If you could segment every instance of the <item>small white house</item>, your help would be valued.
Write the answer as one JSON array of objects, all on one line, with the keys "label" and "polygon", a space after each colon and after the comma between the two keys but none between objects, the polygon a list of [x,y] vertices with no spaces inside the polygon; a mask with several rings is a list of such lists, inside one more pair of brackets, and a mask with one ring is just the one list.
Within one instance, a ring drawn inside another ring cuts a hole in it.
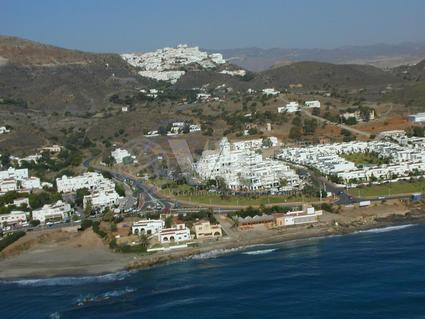
[{"label": "small white house", "polygon": [[121,111],[124,112],[128,112],[128,106],[122,106]]},{"label": "small white house", "polygon": [[425,122],[425,113],[416,113],[418,114],[409,115],[408,118],[409,121],[415,123],[421,122]]},{"label": "small white house", "polygon": [[280,91],[276,90],[273,88],[266,88],[262,90],[263,95],[270,95],[275,96],[280,94]]},{"label": "small white house", "polygon": [[131,155],[127,150],[118,148],[111,152],[111,155],[114,159],[117,164],[122,164],[125,157],[131,157]]},{"label": "small white house", "polygon": [[153,220],[150,219],[146,220],[141,220],[132,224],[132,234],[139,235],[145,234],[147,235],[151,235],[159,233],[164,227],[166,223],[162,220]]},{"label": "small white house", "polygon": [[158,237],[159,240],[162,244],[167,243],[176,243],[191,240],[190,231],[185,225],[186,224],[178,224],[173,228],[167,228],[163,229],[159,232]]},{"label": "small white house", "polygon": [[305,101],[304,106],[307,108],[320,108],[321,106],[320,101],[315,100],[313,101]]},{"label": "small white house", "polygon": [[11,131],[4,126],[1,126],[0,129],[0,134],[5,134],[10,132]]},{"label": "small white house", "polygon": [[278,107],[278,113],[294,113],[299,111],[300,109],[299,104],[296,102],[291,102],[287,104],[285,105],[287,106]]}]

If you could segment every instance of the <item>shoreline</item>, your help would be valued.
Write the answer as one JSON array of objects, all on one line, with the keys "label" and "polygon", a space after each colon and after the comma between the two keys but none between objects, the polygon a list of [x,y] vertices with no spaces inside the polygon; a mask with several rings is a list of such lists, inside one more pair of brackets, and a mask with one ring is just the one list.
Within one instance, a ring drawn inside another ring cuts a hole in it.
[{"label": "shoreline", "polygon": [[128,260],[133,256],[133,260],[128,261],[126,265],[118,266],[114,269],[106,270],[93,270],[93,267],[87,267],[91,270],[83,270],[83,267],[69,267],[53,271],[48,266],[44,271],[40,271],[36,274],[32,275],[16,275],[19,270],[14,271],[15,275],[5,274],[0,274],[0,280],[4,282],[20,280],[30,280],[49,279],[73,277],[91,277],[112,276],[127,271],[135,271],[163,265],[173,262],[180,262],[209,253],[226,253],[227,250],[242,250],[257,246],[283,243],[293,241],[308,239],[318,239],[338,235],[346,235],[353,234],[360,231],[413,224],[420,224],[425,222],[425,215],[423,211],[418,210],[409,212],[405,216],[395,215],[375,219],[371,222],[361,224],[357,223],[353,223],[336,227],[328,224],[320,224],[312,227],[306,226],[298,228],[275,230],[269,230],[270,234],[264,234],[255,238],[238,240],[232,239],[222,239],[216,242],[209,242],[205,246],[158,253],[150,255],[139,256],[135,255],[117,255]]}]

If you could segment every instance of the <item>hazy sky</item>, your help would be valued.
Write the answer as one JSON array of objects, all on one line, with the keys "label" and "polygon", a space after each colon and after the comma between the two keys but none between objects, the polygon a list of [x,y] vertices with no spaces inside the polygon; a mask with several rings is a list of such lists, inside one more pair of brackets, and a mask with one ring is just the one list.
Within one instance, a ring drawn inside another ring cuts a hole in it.
[{"label": "hazy sky", "polygon": [[115,52],[144,51],[166,46],[173,46],[179,43],[186,43],[206,48],[225,48],[248,47],[327,48],[348,45],[356,45],[382,43],[425,42],[425,0],[225,0],[45,0],[0,0],[0,34],[17,36],[74,49]]}]

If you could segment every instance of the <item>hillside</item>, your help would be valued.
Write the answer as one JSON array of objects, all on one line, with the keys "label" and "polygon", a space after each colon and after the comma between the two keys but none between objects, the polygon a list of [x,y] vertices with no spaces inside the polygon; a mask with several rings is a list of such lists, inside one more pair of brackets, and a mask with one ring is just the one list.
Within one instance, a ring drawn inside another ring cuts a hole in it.
[{"label": "hillside", "polygon": [[21,100],[31,109],[62,112],[67,111],[82,113],[91,112],[104,107],[108,96],[118,91],[136,87],[142,87],[152,85],[152,81],[138,76],[134,69],[124,61],[116,54],[94,54],[60,48],[11,37],[0,37],[0,54],[2,62],[0,66],[0,97],[12,100]]},{"label": "hillside", "polygon": [[372,66],[362,65],[343,65],[315,62],[300,62],[284,66],[274,68],[261,72],[257,76],[257,81],[261,79],[262,81],[270,86],[281,87],[287,87],[291,84],[302,84],[304,88],[320,90],[339,89],[344,88],[348,89],[353,88],[370,88],[383,87],[389,84],[401,81],[392,74]]}]

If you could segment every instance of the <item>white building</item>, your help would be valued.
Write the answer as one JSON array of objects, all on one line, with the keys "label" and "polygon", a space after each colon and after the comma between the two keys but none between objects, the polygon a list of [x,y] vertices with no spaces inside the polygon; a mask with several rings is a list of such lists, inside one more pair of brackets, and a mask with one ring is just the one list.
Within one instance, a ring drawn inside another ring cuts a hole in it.
[{"label": "white building", "polygon": [[18,190],[18,184],[16,180],[14,179],[2,179],[4,180],[0,180],[0,191],[1,193],[5,193],[10,191],[14,191]]},{"label": "white building", "polygon": [[131,155],[127,150],[118,148],[111,152],[111,155],[114,159],[117,164],[122,164],[125,158],[130,157],[131,157]]},{"label": "white building", "polygon": [[95,191],[93,192],[89,195],[84,196],[83,201],[83,207],[85,210],[89,202],[91,203],[93,209],[94,208],[100,209],[102,210],[106,208],[107,207],[111,207],[116,206],[119,202],[120,197],[117,192],[113,189],[108,189],[110,190],[103,190]]},{"label": "white building", "polygon": [[419,113],[407,116],[409,121],[414,123],[425,122],[425,112],[423,113]]},{"label": "white building", "polygon": [[70,192],[74,192],[79,189],[87,188],[89,190],[99,190],[103,189],[106,190],[111,189],[115,189],[115,185],[113,181],[102,176],[102,174],[94,172],[87,172],[82,175],[73,177],[69,177],[65,175],[61,178],[57,178],[56,181],[58,192],[65,193]]},{"label": "white building", "polygon": [[[220,142],[219,149],[214,151],[208,150],[203,152],[202,157],[196,165],[195,169],[199,176],[205,180],[219,178],[223,178],[228,187],[235,190],[246,189],[255,191],[260,190],[267,190],[278,189],[282,191],[289,191],[302,186],[299,176],[288,166],[282,162],[267,158],[263,159],[263,156],[255,151],[259,148],[247,141],[235,143],[231,143],[224,137]],[[284,180],[286,185],[281,185]]]},{"label": "white building", "polygon": [[321,105],[320,101],[315,100],[313,101],[305,101],[304,106],[307,108],[320,108],[321,106]]},{"label": "white building", "polygon": [[317,222],[320,215],[321,217],[323,213],[321,209],[316,211],[314,207],[307,207],[306,209],[299,211],[292,211],[288,212],[283,215],[283,225],[279,225],[279,218],[276,218],[277,227],[278,226],[287,226],[304,224],[313,223]]},{"label": "white building", "polygon": [[170,228],[165,228],[161,230],[158,234],[158,240],[163,244],[171,243],[175,243],[187,241],[191,239],[190,230],[186,228],[185,224],[178,224],[174,226],[176,227]]},{"label": "white building", "polygon": [[25,169],[16,169],[12,167],[11,166],[8,170],[0,171],[0,180],[9,179],[14,179],[19,181],[28,178],[28,169],[24,168]]},{"label": "white building", "polygon": [[[407,178],[412,175],[425,175],[425,138],[417,138],[399,137],[400,144],[388,141],[379,141],[361,142],[357,141],[346,143],[324,144],[305,147],[284,148],[278,156],[282,160],[314,168],[321,172],[324,175],[330,175],[337,176],[346,186],[369,182],[380,182],[394,180],[400,178]],[[358,153],[364,153],[366,152],[372,152],[381,158],[388,160],[388,164],[377,165],[369,164],[358,166],[342,157],[343,154]]]},{"label": "white building", "polygon": [[278,113],[285,113],[283,112],[290,113],[294,113],[299,111],[300,109],[299,104],[296,102],[291,102],[282,107],[278,107]]},{"label": "white building", "polygon": [[280,94],[280,91],[276,90],[273,88],[266,88],[262,90],[263,95],[270,95],[275,96]]},{"label": "white building", "polygon": [[49,204],[44,205],[41,209],[33,210],[32,215],[32,220],[39,220],[43,224],[50,221],[63,221],[69,217],[69,215],[72,211],[70,204],[62,202],[60,200],[55,203],[48,205]]},{"label": "white building", "polygon": [[0,134],[5,134],[10,132],[11,131],[4,126],[1,126],[0,129]]},{"label": "white building", "polygon": [[121,111],[124,112],[128,112],[128,106],[122,106]]},{"label": "white building", "polygon": [[158,234],[164,227],[166,223],[162,220],[153,220],[150,219],[146,220],[141,220],[132,224],[132,234],[139,235],[145,234],[148,235]]},{"label": "white building", "polygon": [[42,153],[44,151],[51,153],[57,153],[61,152],[62,147],[59,145],[55,144],[51,146],[42,147],[41,149]]},{"label": "white building", "polygon": [[12,211],[11,213],[7,214],[0,214],[0,226],[3,226],[12,225],[25,223],[27,220],[27,213],[26,213],[22,211]]},{"label": "white building", "polygon": [[36,177],[33,176],[26,179],[24,179],[20,182],[21,184],[21,188],[25,190],[41,189],[42,188],[40,179],[37,177]]},{"label": "white building", "polygon": [[14,200],[13,203],[14,206],[19,207],[22,205],[25,205],[29,207],[29,198],[25,197],[21,198],[19,198]]}]

